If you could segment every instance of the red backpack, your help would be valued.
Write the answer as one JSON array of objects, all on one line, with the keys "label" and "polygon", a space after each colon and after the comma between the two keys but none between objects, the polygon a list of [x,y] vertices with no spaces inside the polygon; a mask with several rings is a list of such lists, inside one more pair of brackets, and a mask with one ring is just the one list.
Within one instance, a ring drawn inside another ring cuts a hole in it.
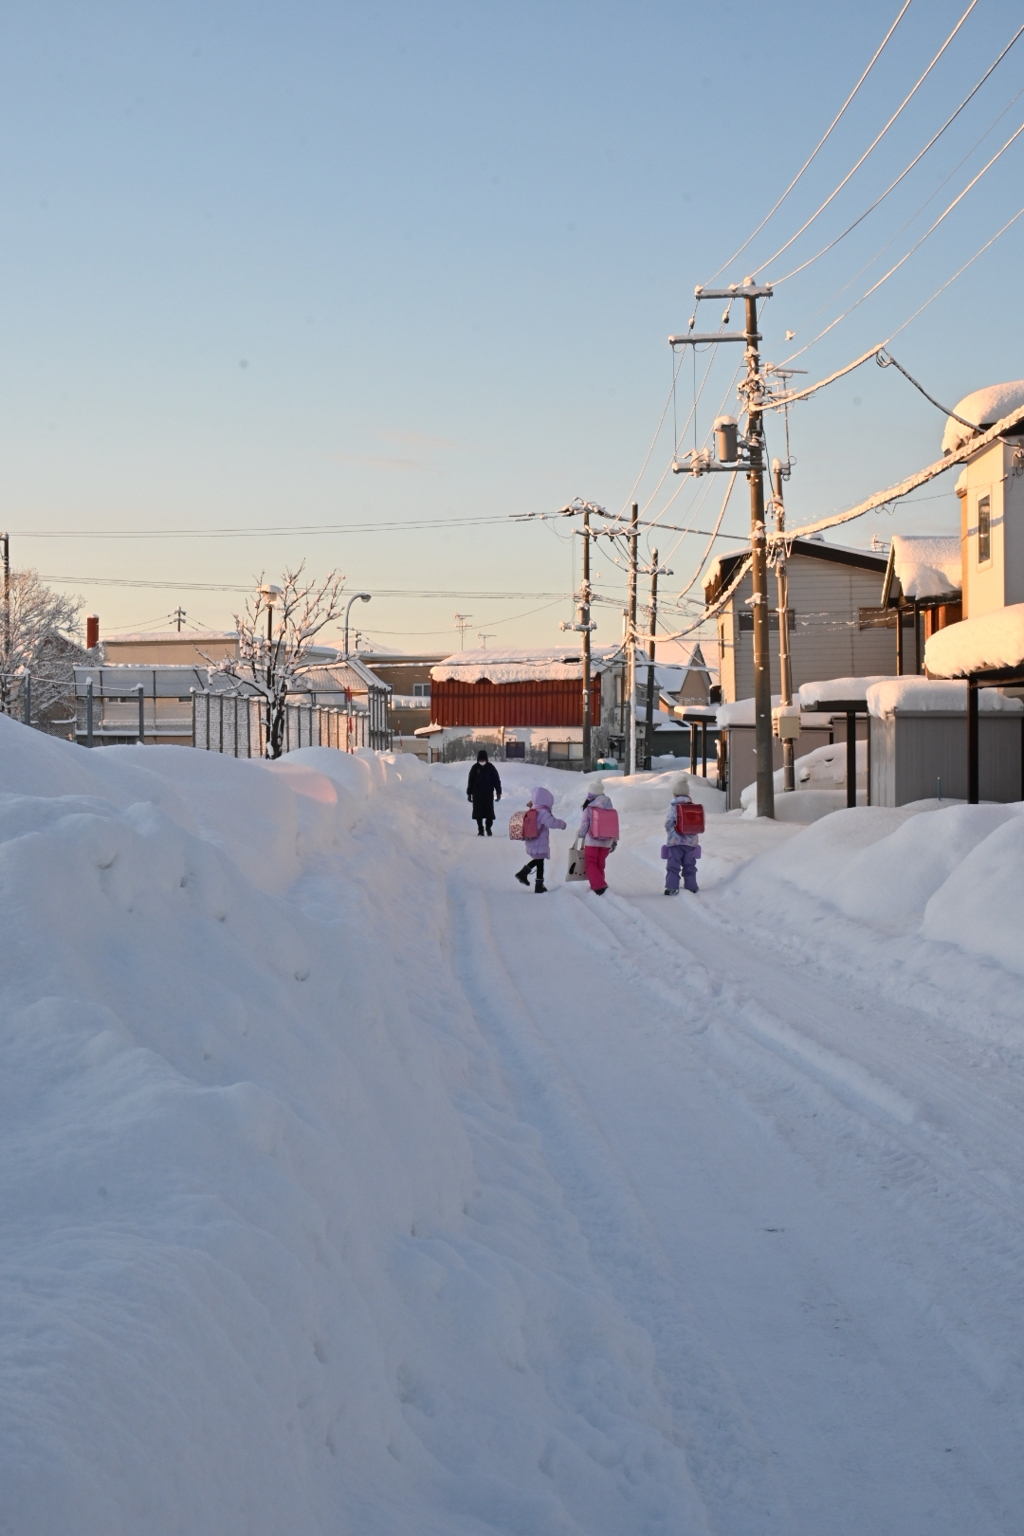
[{"label": "red backpack", "polygon": [[705,816],[703,804],[677,802],[676,807],[676,832],[680,834],[699,834],[705,832]]}]

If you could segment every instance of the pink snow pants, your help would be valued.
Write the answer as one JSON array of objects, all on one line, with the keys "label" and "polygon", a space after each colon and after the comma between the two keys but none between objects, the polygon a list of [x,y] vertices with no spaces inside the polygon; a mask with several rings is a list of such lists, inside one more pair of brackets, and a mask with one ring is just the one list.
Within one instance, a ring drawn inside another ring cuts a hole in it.
[{"label": "pink snow pants", "polygon": [[585,870],[592,890],[596,892],[606,888],[605,865],[610,849],[606,847],[591,846],[587,845],[585,849]]}]

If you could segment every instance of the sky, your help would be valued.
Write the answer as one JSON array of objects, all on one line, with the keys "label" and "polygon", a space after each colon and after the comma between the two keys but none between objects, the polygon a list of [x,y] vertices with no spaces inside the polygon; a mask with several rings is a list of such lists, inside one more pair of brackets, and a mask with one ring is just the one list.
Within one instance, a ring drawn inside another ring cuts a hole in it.
[{"label": "sky", "polygon": [[[731,383],[740,347],[697,357],[697,412],[693,356],[673,357],[666,337],[688,325],[695,284],[758,277],[778,284],[762,315],[763,358],[824,377],[895,332],[1012,217],[1024,200],[1024,133],[903,264],[820,341],[817,334],[901,259],[1024,120],[1024,37],[917,167],[852,233],[801,273],[779,282],[865,212],[960,104],[1024,20],[1009,0],[977,0],[953,41],[861,169],[788,251],[774,255],[834,190],[914,86],[971,1],[914,0],[826,144],[762,232],[729,264],[811,154],[894,21],[903,0],[823,7],[820,3],[592,4],[65,3],[13,0],[0,11],[0,508],[15,567],[33,567],[101,616],[101,632],[163,627],[179,605],[192,625],[227,627],[260,577],[272,582],[304,561],[311,576],[343,570],[349,589],[373,595],[352,613],[368,643],[406,652],[455,650],[461,613],[467,646],[553,644],[571,614],[580,543],[552,513],[577,496],[675,526],[645,536],[661,553],[666,627],[692,611],[673,602],[713,553],[737,548],[749,521],[746,485],[738,482],[714,544],[695,530],[713,530],[727,481],[672,476],[672,450],[704,441],[720,408],[737,409]],[[791,411],[790,526],[848,506],[938,458],[943,415],[895,371],[870,363]],[[1024,216],[892,341],[891,352],[947,408],[979,386],[1024,375],[1014,283],[1024,256]],[[834,535],[844,543],[957,527],[951,474],[893,514],[871,515]],[[599,643],[619,638],[623,572],[606,546],[597,551]],[[697,329],[718,330],[724,305],[702,304]],[[785,452],[780,420],[768,417],[769,454]]]}]

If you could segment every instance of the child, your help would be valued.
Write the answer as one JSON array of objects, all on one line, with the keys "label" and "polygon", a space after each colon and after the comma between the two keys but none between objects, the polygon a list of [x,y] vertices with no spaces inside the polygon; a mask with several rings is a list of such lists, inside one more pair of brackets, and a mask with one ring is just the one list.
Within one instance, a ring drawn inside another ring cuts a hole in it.
[{"label": "child", "polygon": [[603,782],[599,778],[591,785],[584,802],[579,834],[584,841],[584,851],[586,874],[592,890],[596,894],[604,894],[607,888],[605,866],[609,852],[615,848],[616,843],[613,839],[596,837],[591,834],[591,810],[596,807],[603,809],[612,809],[612,802],[604,792]]},{"label": "child", "polygon": [[676,830],[676,805],[691,803],[689,776],[683,773],[675,781],[672,787],[673,798],[665,822],[665,827],[668,834],[666,844],[662,849],[662,855],[667,861],[664,895],[670,896],[679,895],[681,869],[685,888],[692,893],[697,893],[696,867],[698,844],[698,835],[693,833],[682,834]]},{"label": "child", "polygon": [[538,833],[537,838],[526,840],[525,847],[530,860],[516,875],[516,879],[528,887],[531,870],[536,870],[535,893],[544,893],[547,889],[544,880],[544,861],[550,857],[549,833],[551,829],[565,830],[566,823],[552,815],[553,796],[551,791],[543,787],[535,789],[529,805],[537,809]]}]

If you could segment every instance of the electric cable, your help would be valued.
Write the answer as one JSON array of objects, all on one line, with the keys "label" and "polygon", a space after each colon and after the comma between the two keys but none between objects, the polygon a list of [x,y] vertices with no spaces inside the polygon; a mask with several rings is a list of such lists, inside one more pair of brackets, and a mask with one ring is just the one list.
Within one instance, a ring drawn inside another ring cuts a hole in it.
[{"label": "electric cable", "polygon": [[859,298],[809,342],[785,360],[786,365],[800,356],[824,337],[878,290],[922,245],[1000,157],[1024,131],[1023,123],[948,206],[913,246]]},{"label": "electric cable", "polygon": [[852,168],[833,191],[792,237],[771,256],[754,269],[755,274],[768,266],[793,245],[844,188],[885,136],[941,58],[979,1],[971,0],[969,5],[952,31],[918,80],[882,129]]},{"label": "electric cable", "polygon": [[905,0],[901,8],[882,41],[838,113],[808,158],[773,207],[751,234],[722,265],[703,286],[707,287],[742,254],[776,213],[793,190],[820,152],[858,93],[909,7],[911,0]]},{"label": "electric cable", "polygon": [[956,109],[917,155],[877,198],[851,223],[838,235],[811,257],[782,277],[772,281],[773,288],[778,288],[782,284],[805,270],[821,257],[834,248],[875,210],[919,163],[962,112],[1024,33],[1023,23],[992,64]]}]

